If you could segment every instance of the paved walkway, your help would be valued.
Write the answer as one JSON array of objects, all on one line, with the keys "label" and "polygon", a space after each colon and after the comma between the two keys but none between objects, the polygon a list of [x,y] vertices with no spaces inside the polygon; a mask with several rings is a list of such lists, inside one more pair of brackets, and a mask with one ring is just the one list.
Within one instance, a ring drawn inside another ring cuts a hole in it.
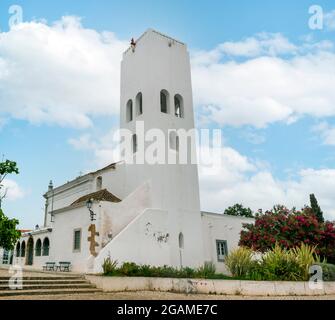
[{"label": "paved walkway", "polygon": [[9,297],[1,298],[0,300],[196,300],[257,300],[335,300],[335,296],[327,296],[293,297],[259,297],[237,296],[227,296],[205,295],[191,295],[155,292],[129,292],[127,293],[118,293],[92,294],[61,296],[26,296],[13,298]]}]

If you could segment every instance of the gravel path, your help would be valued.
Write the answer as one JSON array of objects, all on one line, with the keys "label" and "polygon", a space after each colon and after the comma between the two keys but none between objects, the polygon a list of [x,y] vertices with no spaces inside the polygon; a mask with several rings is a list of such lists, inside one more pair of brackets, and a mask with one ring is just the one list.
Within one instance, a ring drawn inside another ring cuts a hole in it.
[{"label": "gravel path", "polygon": [[335,300],[335,296],[321,296],[299,297],[259,297],[237,296],[228,296],[206,295],[190,295],[169,293],[155,292],[125,292],[121,293],[90,294],[78,295],[74,295],[64,296],[60,295],[50,296],[32,296],[12,297],[0,298],[0,300]]}]

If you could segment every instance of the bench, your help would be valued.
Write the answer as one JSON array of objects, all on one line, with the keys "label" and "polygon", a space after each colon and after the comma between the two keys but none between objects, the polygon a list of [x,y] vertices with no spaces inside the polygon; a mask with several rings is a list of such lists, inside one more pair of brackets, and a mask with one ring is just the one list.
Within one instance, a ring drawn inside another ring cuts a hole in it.
[{"label": "bench", "polygon": [[71,264],[70,262],[59,262],[59,264],[56,269],[56,271],[59,270],[61,272],[70,272],[70,268]]},{"label": "bench", "polygon": [[55,271],[55,269],[56,263],[52,262],[48,262],[43,266],[43,270],[46,271]]}]

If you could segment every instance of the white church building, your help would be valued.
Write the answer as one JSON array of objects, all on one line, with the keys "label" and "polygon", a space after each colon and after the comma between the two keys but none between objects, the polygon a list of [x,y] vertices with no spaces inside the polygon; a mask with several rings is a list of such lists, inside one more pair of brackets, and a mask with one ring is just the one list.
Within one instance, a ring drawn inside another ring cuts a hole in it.
[{"label": "white church building", "polygon": [[[200,206],[198,168],[196,164],[129,164],[125,160],[84,175],[59,187],[53,187],[51,182],[45,196],[45,214],[43,227],[24,233],[14,249],[13,264],[28,266],[40,269],[48,262],[70,262],[73,271],[88,273],[98,273],[102,271],[102,262],[108,257],[121,263],[126,262],[156,266],[198,267],[207,262],[214,262],[219,272],[225,272],[224,259],[227,252],[237,247],[243,223],[252,223],[253,219],[229,216],[201,211]],[[137,137],[136,121],[144,121],[146,131],[157,127],[169,136],[170,130],[184,129],[189,130],[194,128],[194,116],[191,77],[190,58],[185,44],[149,28],[124,54],[121,69],[121,90],[120,127],[132,131],[133,158],[136,158],[141,138]],[[178,152],[176,145],[171,147],[171,140],[166,148],[173,148]],[[145,142],[147,148],[149,143]]]}]

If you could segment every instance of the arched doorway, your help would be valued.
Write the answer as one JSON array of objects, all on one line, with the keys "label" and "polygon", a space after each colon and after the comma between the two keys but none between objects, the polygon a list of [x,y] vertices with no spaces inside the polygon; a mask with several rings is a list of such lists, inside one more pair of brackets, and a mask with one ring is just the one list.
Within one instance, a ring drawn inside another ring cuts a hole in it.
[{"label": "arched doorway", "polygon": [[34,241],[32,237],[29,239],[27,243],[27,250],[26,261],[26,265],[31,266],[33,265],[34,249]]}]

